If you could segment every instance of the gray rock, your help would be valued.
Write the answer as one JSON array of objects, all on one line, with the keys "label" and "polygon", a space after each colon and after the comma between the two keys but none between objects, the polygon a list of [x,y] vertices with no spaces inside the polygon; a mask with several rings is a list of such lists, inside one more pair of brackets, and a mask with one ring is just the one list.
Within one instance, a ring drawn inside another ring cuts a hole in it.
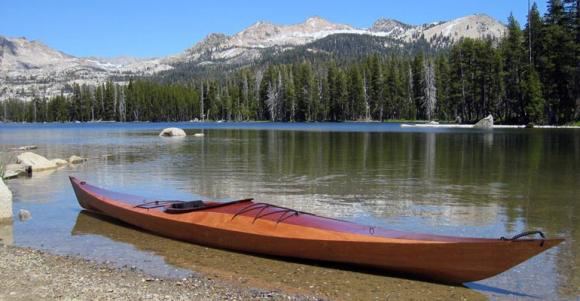
[{"label": "gray rock", "polygon": [[3,177],[5,179],[9,179],[16,178],[20,176],[30,176],[32,173],[32,169],[28,166],[26,166],[22,164],[7,164],[5,167]]},{"label": "gray rock", "polygon": [[182,137],[186,136],[186,135],[185,131],[179,128],[171,127],[173,128],[167,128],[161,131],[159,135],[159,136],[168,137]]},{"label": "gray rock", "polygon": [[12,200],[13,196],[12,193],[4,183],[2,179],[0,179],[0,220],[7,220],[11,219],[13,215],[12,208]]},{"label": "gray rock", "polygon": [[24,209],[20,209],[18,213],[19,220],[22,221],[26,221],[32,218],[32,214],[28,210]]},{"label": "gray rock", "polygon": [[67,165],[69,162],[63,159],[55,158],[57,159],[51,159],[50,161],[54,163],[58,166],[60,166]]},{"label": "gray rock", "polygon": [[87,159],[85,158],[79,157],[81,156],[71,155],[73,156],[69,157],[68,163],[73,164],[78,164],[87,161]]},{"label": "gray rock", "polygon": [[39,171],[53,169],[57,168],[56,163],[52,162],[46,158],[40,155],[30,152],[26,152],[21,154],[17,158],[17,163],[27,166],[30,166],[32,169],[32,171]]},{"label": "gray rock", "polygon": [[38,147],[35,145],[28,145],[19,147],[15,148],[12,148],[12,150],[26,151],[29,150],[37,149]]},{"label": "gray rock", "polygon": [[488,115],[488,116],[484,118],[477,122],[474,126],[474,128],[487,129],[492,129],[494,125],[493,117],[492,115]]}]

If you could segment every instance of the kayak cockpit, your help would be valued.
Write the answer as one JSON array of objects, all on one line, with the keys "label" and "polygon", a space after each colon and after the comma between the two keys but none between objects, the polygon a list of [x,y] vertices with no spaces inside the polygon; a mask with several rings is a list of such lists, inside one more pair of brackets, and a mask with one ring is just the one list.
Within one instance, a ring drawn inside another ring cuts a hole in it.
[{"label": "kayak cockpit", "polygon": [[164,211],[167,213],[181,213],[188,212],[200,209],[207,207],[207,204],[201,200],[195,200],[191,201],[187,201],[170,203],[165,209]]},{"label": "kayak cockpit", "polygon": [[158,208],[162,209],[166,213],[173,214],[186,213],[194,211],[225,206],[231,205],[244,202],[250,202],[254,199],[245,199],[228,202],[208,202],[200,200],[187,201],[175,200],[159,200],[145,201],[142,203],[134,206],[134,208],[149,209],[154,209]]}]

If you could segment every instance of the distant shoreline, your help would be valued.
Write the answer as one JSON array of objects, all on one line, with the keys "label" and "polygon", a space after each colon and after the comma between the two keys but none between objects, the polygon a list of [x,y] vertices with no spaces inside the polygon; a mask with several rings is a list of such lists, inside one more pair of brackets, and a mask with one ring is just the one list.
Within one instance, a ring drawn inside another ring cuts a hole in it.
[{"label": "distant shoreline", "polygon": [[[6,122],[0,121],[0,125],[5,124],[10,125],[21,124],[38,125],[47,124],[51,125],[58,124],[141,124],[145,123],[158,124],[235,124],[279,124],[283,125],[304,124],[310,125],[321,124],[383,124],[401,124],[401,128],[429,128],[452,129],[469,129],[473,128],[473,124],[461,124],[449,123],[431,124],[426,121],[419,120],[415,121],[407,120],[396,120],[374,121],[329,121],[295,122],[283,122],[261,121],[239,121],[207,120],[205,121],[123,121],[64,121],[42,122],[16,122],[8,121]],[[580,129],[580,125],[532,125],[536,129]],[[528,125],[494,124],[494,129],[528,129]]]}]

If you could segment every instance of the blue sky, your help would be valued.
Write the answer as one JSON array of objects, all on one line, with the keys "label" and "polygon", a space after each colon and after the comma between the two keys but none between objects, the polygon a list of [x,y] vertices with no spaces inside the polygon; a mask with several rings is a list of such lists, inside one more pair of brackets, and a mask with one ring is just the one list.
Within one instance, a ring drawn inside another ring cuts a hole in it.
[{"label": "blue sky", "polygon": [[[0,0],[0,35],[15,37],[23,36],[33,40],[39,40],[52,47],[76,56],[117,56],[126,55],[144,57],[161,56],[178,53],[191,46],[211,32],[235,33],[259,20],[265,20],[281,24],[299,23],[311,16],[319,16],[338,23],[344,23],[359,27],[368,27],[379,17],[393,18],[411,24],[418,24],[441,20],[447,20],[475,13],[485,13],[505,23],[511,11],[524,26],[527,10],[527,0],[418,0],[414,1],[386,0],[373,1],[367,0],[332,1],[300,0],[235,1],[225,0],[208,1],[164,0],[156,1],[140,0],[55,0],[51,1],[33,0]],[[546,0],[537,1],[541,14],[545,12]]]}]

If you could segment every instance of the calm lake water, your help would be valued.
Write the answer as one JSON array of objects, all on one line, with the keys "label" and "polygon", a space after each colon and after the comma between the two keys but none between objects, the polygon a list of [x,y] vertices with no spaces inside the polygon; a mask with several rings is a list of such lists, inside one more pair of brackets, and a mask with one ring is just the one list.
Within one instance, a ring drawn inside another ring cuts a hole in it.
[{"label": "calm lake water", "polygon": [[[351,123],[274,124],[270,123],[189,123],[169,124],[153,123],[113,124],[0,124],[0,149],[32,144],[39,146],[36,152],[49,158],[67,158],[74,153],[91,159],[84,164],[36,174],[32,178],[6,181],[15,194],[15,211],[22,208],[32,211],[32,220],[0,227],[0,235],[17,245],[136,267],[158,276],[182,277],[195,271],[227,281],[315,295],[333,299],[381,299],[405,296],[434,297],[445,299],[509,299],[514,298],[579,300],[580,293],[580,129],[510,129],[489,131],[457,129],[425,129],[401,128],[399,124]],[[227,200],[248,197],[319,214],[387,228],[464,236],[501,237],[527,230],[542,230],[549,236],[566,238],[565,243],[491,279],[455,287],[397,278],[326,265],[277,260],[207,248],[155,236],[105,218],[82,212],[68,181],[70,174],[96,185],[119,191],[159,198],[193,199],[201,197]],[[185,128],[189,136],[183,139],[158,137],[159,130],[170,126]],[[192,137],[202,131],[206,137]]]}]

